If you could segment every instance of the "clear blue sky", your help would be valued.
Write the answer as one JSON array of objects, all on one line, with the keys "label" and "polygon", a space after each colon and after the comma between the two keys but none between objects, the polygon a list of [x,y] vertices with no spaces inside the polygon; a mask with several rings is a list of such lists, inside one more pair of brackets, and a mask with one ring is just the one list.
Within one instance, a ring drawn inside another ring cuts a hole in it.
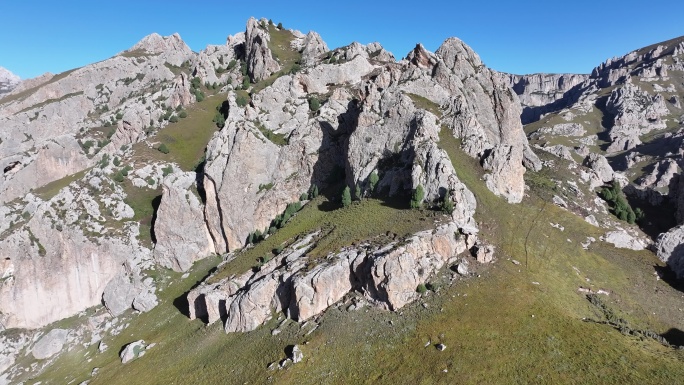
[{"label": "clear blue sky", "polygon": [[243,0],[205,1],[198,5],[194,2],[170,0],[70,1],[1,0],[0,5],[0,64],[23,78],[34,77],[46,71],[57,73],[107,58],[131,46],[146,35],[155,32],[166,35],[178,32],[193,50],[199,51],[209,44],[224,44],[227,36],[244,30],[246,21],[250,16],[271,18],[274,22],[282,22],[286,28],[319,32],[331,49],[357,40],[362,43],[377,41],[401,59],[418,41],[434,52],[447,37],[457,36],[472,47],[489,67],[510,73],[559,72],[586,73],[606,59],[657,42],[684,35],[684,1],[653,3],[640,1],[586,0],[559,2],[551,0],[399,1],[349,1],[259,1]]}]

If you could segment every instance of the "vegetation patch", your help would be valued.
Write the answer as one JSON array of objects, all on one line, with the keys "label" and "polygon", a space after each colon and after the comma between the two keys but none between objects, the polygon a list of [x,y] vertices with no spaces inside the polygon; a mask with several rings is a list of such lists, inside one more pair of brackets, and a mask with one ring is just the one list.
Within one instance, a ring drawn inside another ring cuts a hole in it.
[{"label": "vegetation patch", "polygon": [[410,93],[405,94],[410,97],[416,107],[422,109],[426,110],[430,112],[439,118],[442,114],[440,107],[438,104],[422,96],[416,94]]}]

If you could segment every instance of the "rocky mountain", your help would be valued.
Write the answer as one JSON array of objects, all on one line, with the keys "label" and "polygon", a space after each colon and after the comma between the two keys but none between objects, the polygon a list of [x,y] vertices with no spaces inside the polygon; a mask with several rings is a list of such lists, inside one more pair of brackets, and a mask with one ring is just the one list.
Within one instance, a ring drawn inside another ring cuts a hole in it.
[{"label": "rocky mountain", "polygon": [[21,79],[17,76],[8,70],[0,66],[0,98],[5,94],[10,92],[20,84]]},{"label": "rocky mountain", "polygon": [[[681,275],[681,254],[678,247],[684,240],[679,234],[679,226],[664,234],[673,225],[682,223],[679,174],[682,168],[681,138],[684,132],[684,111],[680,102],[684,94],[684,38],[677,38],[631,52],[621,57],[611,59],[596,67],[590,75],[555,75],[505,76],[524,104],[529,102],[528,115],[523,114],[523,120],[528,122],[526,130],[534,146],[571,161],[594,167],[594,158],[605,156],[609,162],[603,161],[601,183],[607,183],[615,178],[634,206],[655,214],[644,219],[644,224],[654,238],[663,233],[656,241],[657,255]],[[671,212],[663,216],[659,209],[666,207]],[[539,85],[546,82],[552,84],[547,88]],[[537,100],[529,103],[533,94]]]},{"label": "rocky mountain", "polygon": [[[239,362],[230,373],[237,382],[258,381],[314,363],[306,357],[316,350],[323,361],[336,355],[325,351],[326,342],[359,332],[348,317],[366,317],[363,325],[389,325],[401,339],[457,307],[462,315],[491,308],[486,301],[466,308],[445,301],[489,295],[508,298],[501,309],[520,300],[508,296],[505,285],[531,298],[548,275],[565,277],[541,292],[567,300],[567,291],[589,282],[583,275],[595,267],[588,294],[598,294],[608,268],[592,265],[597,258],[610,258],[601,245],[635,251],[642,267],[651,247],[678,272],[678,259],[662,257],[682,244],[679,227],[660,237],[653,247],[650,227],[627,224],[610,213],[616,209],[596,196],[595,189],[612,183],[629,195],[652,203],[677,205],[679,112],[682,42],[677,39],[606,62],[590,75],[510,75],[490,70],[473,50],[457,38],[449,38],[433,53],[419,44],[400,61],[377,42],[330,49],[318,33],[289,30],[264,19],[251,18],[244,31],[228,37],[225,43],[193,53],[177,34],[163,37],[154,33],[110,59],[63,73],[26,80],[0,100],[0,205],[0,384],[31,381],[113,383],[129,381],[117,366],[125,363],[145,383],[183,379],[211,384],[214,373],[228,373],[218,362]],[[431,333],[427,345],[445,352],[444,332]],[[570,275],[567,264],[546,256],[550,246],[556,255],[576,255]],[[651,309],[638,293],[624,291],[625,296]],[[161,363],[180,352],[184,358],[173,365]],[[659,137],[668,151],[648,146]],[[272,347],[282,345],[287,357],[280,359]],[[366,340],[391,335],[367,331]],[[315,384],[317,368],[303,377]],[[667,302],[680,297],[670,287]],[[93,364],[73,366],[85,356]],[[148,363],[164,371],[139,369]],[[651,273],[627,267],[640,277]],[[646,164],[654,170],[636,176]],[[217,368],[197,370],[215,361]]]}]

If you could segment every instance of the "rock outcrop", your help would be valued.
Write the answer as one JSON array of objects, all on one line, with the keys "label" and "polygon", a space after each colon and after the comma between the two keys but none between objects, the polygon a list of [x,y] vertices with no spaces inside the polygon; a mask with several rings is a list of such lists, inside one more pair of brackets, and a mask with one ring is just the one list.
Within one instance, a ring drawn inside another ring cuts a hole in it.
[{"label": "rock outcrop", "polygon": [[270,41],[270,35],[268,29],[266,20],[258,21],[254,18],[250,18],[247,23],[247,28],[245,34],[245,53],[248,73],[252,81],[259,81],[269,77],[272,74],[280,70],[280,66],[273,56],[271,50],[268,45]]},{"label": "rock outcrop", "polygon": [[35,359],[45,359],[53,356],[61,351],[68,335],[69,331],[64,329],[53,329],[44,335],[35,343],[31,349],[31,353]]},{"label": "rock outcrop", "polygon": [[120,358],[123,365],[131,361],[143,356],[146,351],[147,345],[144,340],[137,340],[139,341],[132,342],[126,345],[122,350],[120,354]]},{"label": "rock outcrop", "polygon": [[195,184],[196,176],[195,172],[175,172],[166,177],[162,185],[163,191],[154,226],[156,240],[153,257],[159,265],[178,271],[187,271],[196,260],[203,258],[215,252],[214,243],[204,221],[204,214],[202,204],[199,197],[195,194],[196,189]]},{"label": "rock outcrop", "polygon": [[0,66],[0,99],[6,94],[10,92],[18,86],[21,81],[21,79],[17,76],[8,70]]},{"label": "rock outcrop", "polygon": [[311,270],[306,269],[306,253],[317,234],[308,235],[262,266],[259,272],[248,272],[237,278],[227,279],[212,285],[202,284],[187,295],[191,310],[191,318],[201,318],[213,322],[225,319],[225,332],[241,332],[253,330],[270,318],[273,310],[286,312],[292,318],[303,322],[321,313],[353,290],[363,293],[368,299],[389,310],[398,310],[415,299],[417,286],[424,283],[437,271],[467,250],[467,239],[473,243],[474,234],[463,235],[456,224],[452,222],[439,226],[435,229],[418,233],[398,244],[393,243],[380,247],[367,244],[359,247],[346,248],[320,262]]},{"label": "rock outcrop", "polygon": [[659,259],[667,264],[675,273],[678,278],[684,278],[684,225],[679,225],[660,235],[657,239],[655,245],[655,250]]}]

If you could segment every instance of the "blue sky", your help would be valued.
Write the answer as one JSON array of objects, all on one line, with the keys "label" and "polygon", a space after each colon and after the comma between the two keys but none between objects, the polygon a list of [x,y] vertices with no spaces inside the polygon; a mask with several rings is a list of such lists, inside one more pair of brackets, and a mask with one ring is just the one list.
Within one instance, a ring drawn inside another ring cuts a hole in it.
[{"label": "blue sky", "polygon": [[198,5],[194,2],[170,0],[70,1],[1,0],[0,5],[0,64],[23,78],[31,78],[48,71],[56,73],[105,59],[131,46],[146,35],[155,32],[166,35],[178,32],[193,50],[199,51],[209,44],[224,44],[227,36],[244,30],[246,21],[250,16],[271,18],[274,22],[282,22],[286,28],[319,32],[331,49],[357,40],[362,43],[377,41],[401,59],[418,41],[434,52],[447,37],[457,36],[471,46],[489,67],[510,73],[559,72],[587,73],[605,59],[684,34],[684,1],[674,1],[650,7],[648,2],[604,0],[560,2],[550,0],[504,1],[481,0],[477,1],[320,1],[205,1]]}]

